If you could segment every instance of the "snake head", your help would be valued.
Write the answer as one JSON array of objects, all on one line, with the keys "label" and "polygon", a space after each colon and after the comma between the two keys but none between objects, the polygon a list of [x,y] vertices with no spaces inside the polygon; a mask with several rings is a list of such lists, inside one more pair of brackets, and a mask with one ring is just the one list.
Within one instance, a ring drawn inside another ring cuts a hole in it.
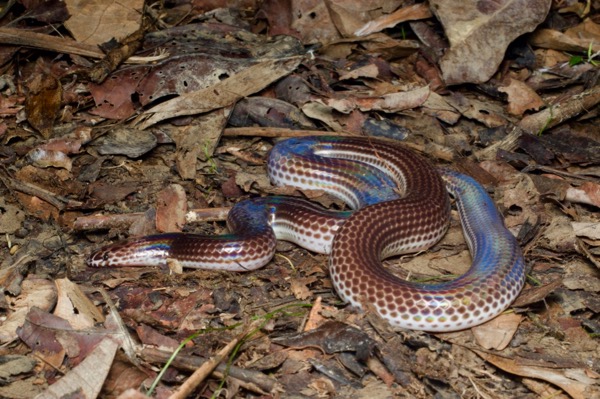
[{"label": "snake head", "polygon": [[165,234],[161,235],[147,236],[127,240],[108,245],[97,250],[90,255],[86,262],[89,267],[117,267],[140,266],[157,266],[165,264],[168,257],[171,243],[175,235],[173,234]]}]

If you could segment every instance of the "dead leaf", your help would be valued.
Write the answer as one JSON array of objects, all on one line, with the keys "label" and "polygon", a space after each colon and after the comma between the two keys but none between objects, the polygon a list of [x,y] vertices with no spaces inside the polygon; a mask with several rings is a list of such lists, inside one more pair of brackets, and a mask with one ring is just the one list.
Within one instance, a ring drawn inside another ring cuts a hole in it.
[{"label": "dead leaf", "polygon": [[548,0],[509,0],[497,1],[489,0],[475,1],[431,0],[430,4],[434,13],[443,26],[451,46],[444,55],[440,63],[444,81],[449,85],[464,83],[481,83],[487,81],[495,73],[503,58],[507,47],[517,37],[525,33],[533,31],[545,18],[550,8],[552,2]]},{"label": "dead leaf", "polygon": [[156,227],[159,232],[180,232],[186,223],[185,216],[187,212],[187,198],[184,188],[178,184],[173,184],[158,193],[157,198]]},{"label": "dead leaf", "polygon": [[370,111],[377,110],[391,113],[414,108],[423,104],[428,97],[430,92],[428,87],[422,87],[417,89],[405,92],[398,92],[386,94],[375,97],[368,97],[348,96],[337,98],[324,98],[315,100],[341,113],[347,114],[356,109],[363,111]]},{"label": "dead leaf", "polygon": [[544,101],[540,98],[538,94],[525,83],[519,80],[508,78],[504,85],[500,86],[498,90],[507,94],[509,103],[507,109],[510,114],[520,116],[529,110],[538,110],[545,105]]},{"label": "dead leaf", "polygon": [[472,331],[477,342],[480,346],[486,349],[493,349],[501,351],[509,345],[516,332],[523,317],[514,313],[508,313],[506,314],[502,314],[487,322],[481,325],[473,327]]},{"label": "dead leaf", "polygon": [[65,278],[55,280],[58,294],[58,298],[56,306],[54,310],[54,315],[68,321],[71,326],[77,330],[81,330],[94,327],[98,323],[104,322],[105,318],[102,314],[81,290],[78,285]]},{"label": "dead leaf", "polygon": [[39,308],[48,311],[55,305],[57,298],[56,288],[52,282],[48,280],[30,276],[22,282],[20,295],[15,298],[9,299],[12,310],[0,326],[0,342],[4,344],[9,343],[17,338],[17,331],[24,323],[31,308]]},{"label": "dead leaf", "polygon": [[249,67],[230,77],[205,89],[185,94],[160,104],[145,112],[137,121],[142,130],[163,120],[179,116],[200,114],[231,105],[237,100],[255,93],[294,70],[300,62],[301,57],[292,57],[286,60],[268,60]]},{"label": "dead leaf", "polygon": [[175,128],[171,135],[176,144],[177,150],[177,155],[176,164],[177,170],[181,177],[185,179],[192,179],[196,177],[198,159],[208,161],[213,155],[213,153],[219,142],[223,129],[227,123],[232,107],[228,106],[195,117],[189,124]]},{"label": "dead leaf", "polygon": [[332,21],[327,7],[325,2],[320,0],[305,0],[303,1],[293,1],[291,5],[291,13],[292,17],[291,28],[299,33],[303,42],[308,44],[317,43],[325,43],[333,41],[340,38],[340,34],[335,27]]},{"label": "dead leaf", "polygon": [[432,15],[430,10],[426,3],[420,3],[412,5],[405,6],[391,13],[372,20],[368,22],[354,33],[357,36],[364,36],[384,30],[384,29],[393,27],[403,22],[430,18]]},{"label": "dead leaf", "polygon": [[92,352],[88,354],[84,360],[47,389],[40,397],[66,397],[79,396],[87,398],[96,398],[100,392],[113,362],[114,357],[120,345],[110,337],[106,337],[97,345]]},{"label": "dead leaf", "polygon": [[551,383],[561,388],[575,399],[587,399],[600,395],[600,376],[595,373],[590,374],[587,369],[555,369],[548,367],[535,366],[524,364],[517,359],[513,358],[507,358],[500,355],[492,354],[476,350],[475,352],[484,359],[499,368],[509,373],[521,376],[540,379]]},{"label": "dead leaf", "polygon": [[109,41],[112,39],[121,39],[136,31],[141,24],[142,10],[144,4],[144,0],[135,0],[124,2],[107,2],[100,0],[93,1],[65,0],[70,16],[70,18],[65,22],[65,26],[71,33],[75,39],[79,42],[98,45]]},{"label": "dead leaf", "polygon": [[54,167],[57,168],[63,168],[67,170],[67,171],[71,171],[72,167],[72,162],[70,158],[63,152],[54,150],[47,150],[40,148],[34,148],[27,154],[27,158],[34,166],[42,168]]},{"label": "dead leaf", "polygon": [[530,39],[532,45],[543,48],[547,48],[564,51],[577,52],[587,52],[591,44],[592,52],[596,52],[600,51],[600,43],[598,43],[598,37],[600,37],[600,26],[596,24],[590,19],[586,19],[583,23],[569,29],[564,33],[556,30],[546,29],[540,29],[535,32]]},{"label": "dead leaf", "polygon": [[300,300],[305,300],[312,296],[312,291],[308,288],[308,284],[314,283],[315,279],[314,277],[311,277],[303,279],[292,279],[290,282],[290,288],[295,297]]},{"label": "dead leaf", "polygon": [[29,92],[26,99],[25,106],[28,121],[44,138],[48,139],[52,134],[54,123],[60,109],[62,96],[62,86],[59,80],[47,73],[40,71],[28,85]]}]

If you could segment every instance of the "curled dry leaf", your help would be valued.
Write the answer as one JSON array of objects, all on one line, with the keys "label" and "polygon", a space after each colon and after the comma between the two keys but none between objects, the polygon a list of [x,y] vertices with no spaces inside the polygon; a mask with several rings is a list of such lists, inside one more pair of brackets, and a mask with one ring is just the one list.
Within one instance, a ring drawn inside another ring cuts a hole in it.
[{"label": "curled dry leaf", "polygon": [[588,399],[600,395],[600,388],[598,383],[600,379],[600,375],[589,370],[580,368],[562,369],[555,369],[551,367],[542,367],[534,365],[529,365],[526,359],[516,358],[510,358],[480,351],[476,351],[477,354],[487,361],[503,370],[512,374],[544,380],[560,387],[574,399]]},{"label": "curled dry leaf", "polygon": [[131,158],[136,158],[141,156],[154,148],[157,144],[157,138],[151,132],[135,129],[122,127],[120,128],[112,129],[105,135],[100,137],[93,141],[93,145],[100,155],[125,155]]},{"label": "curled dry leaf", "polygon": [[54,398],[63,397],[67,397],[75,395],[87,398],[96,398],[102,389],[105,379],[113,363],[113,360],[119,348],[119,344],[109,337],[105,337],[86,357],[80,364],[73,368],[60,379],[39,396],[42,397]]},{"label": "curled dry leaf", "polygon": [[363,111],[373,111],[396,112],[417,107],[423,104],[430,94],[429,88],[427,86],[406,92],[399,92],[386,94],[376,97],[367,97],[347,96],[343,98],[325,98],[317,100],[319,102],[334,109],[339,112],[346,114],[356,109]]}]

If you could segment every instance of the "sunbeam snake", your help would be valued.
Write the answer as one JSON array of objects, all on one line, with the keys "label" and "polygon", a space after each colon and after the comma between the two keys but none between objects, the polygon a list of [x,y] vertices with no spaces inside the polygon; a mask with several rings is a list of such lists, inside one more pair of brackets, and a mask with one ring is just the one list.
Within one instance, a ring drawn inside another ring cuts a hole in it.
[{"label": "sunbeam snake", "polygon": [[[206,236],[180,233],[162,234],[136,238],[104,247],[93,253],[88,260],[88,265],[96,267],[161,265],[172,259],[179,261],[183,267],[241,271],[253,270],[267,264],[274,255],[277,239],[288,240],[315,252],[329,254],[329,270],[334,287],[341,298],[358,308],[373,310],[394,326],[411,329],[441,332],[459,330],[483,323],[505,310],[518,295],[525,282],[525,265],[519,245],[504,223],[492,200],[481,186],[470,177],[447,169],[436,169],[425,160],[398,143],[366,137],[305,137],[284,140],[276,144],[270,152],[267,169],[272,183],[306,189],[321,189],[345,201],[354,211],[328,211],[304,200],[288,197],[265,197],[246,200],[234,205],[227,220],[231,234],[224,236]],[[424,250],[438,241],[447,230],[450,217],[450,203],[448,192],[454,197],[468,246],[472,255],[472,265],[466,273],[451,281],[432,284],[410,282],[394,276],[382,266],[382,260],[395,255]]]}]

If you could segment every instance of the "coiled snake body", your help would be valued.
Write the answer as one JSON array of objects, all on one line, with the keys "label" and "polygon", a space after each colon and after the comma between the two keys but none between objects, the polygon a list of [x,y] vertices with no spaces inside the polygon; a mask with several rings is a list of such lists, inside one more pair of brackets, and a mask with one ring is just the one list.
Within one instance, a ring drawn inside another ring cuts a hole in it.
[{"label": "coiled snake body", "polygon": [[[252,270],[267,264],[274,254],[277,239],[288,240],[315,252],[330,254],[329,269],[335,289],[342,299],[359,308],[374,310],[394,326],[425,331],[454,331],[480,324],[496,316],[508,307],[520,292],[525,280],[524,261],[517,241],[507,229],[493,202],[481,186],[469,177],[450,170],[437,170],[426,161],[399,144],[365,137],[306,137],[282,141],[275,145],[269,156],[268,173],[273,183],[307,189],[322,189],[344,200],[354,211],[329,211],[301,199],[286,197],[268,197],[246,200],[234,205],[228,216],[228,225],[232,234],[225,236],[205,236],[179,233],[163,234],[131,239],[102,248],[89,256],[88,265],[96,267],[158,265],[174,258],[184,267],[240,271]],[[447,191],[454,196],[465,235],[473,260],[469,270],[455,280],[433,284],[409,282],[393,275],[382,266],[381,260],[395,255],[423,250],[431,246],[443,236],[449,223],[450,203]]]}]

